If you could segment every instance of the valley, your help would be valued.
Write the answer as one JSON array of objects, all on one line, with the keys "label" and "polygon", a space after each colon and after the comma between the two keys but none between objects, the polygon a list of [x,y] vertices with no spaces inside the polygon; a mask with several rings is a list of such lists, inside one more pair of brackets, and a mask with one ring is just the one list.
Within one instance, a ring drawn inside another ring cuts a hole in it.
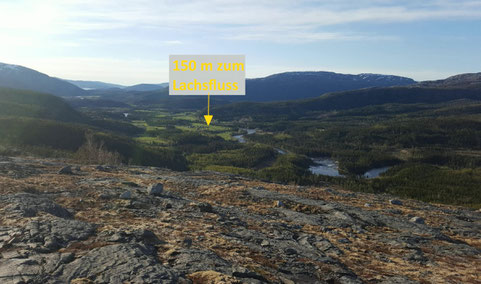
[{"label": "valley", "polygon": [[180,1],[28,1],[0,1],[0,284],[430,284],[481,284],[481,33],[481,0],[367,1],[236,1],[202,0]]},{"label": "valley", "polygon": [[[478,193],[480,159],[476,152],[480,145],[480,119],[475,110],[480,107],[478,101],[462,101],[434,104],[419,103],[405,104],[386,104],[335,111],[313,112],[297,119],[277,117],[277,121],[267,122],[268,118],[254,118],[258,113],[250,113],[251,109],[244,110],[244,116],[230,120],[216,114],[213,124],[207,128],[202,118],[204,111],[170,112],[163,108],[147,110],[129,109],[129,119],[133,125],[141,128],[145,131],[134,139],[145,146],[181,151],[186,158],[189,170],[208,170],[233,173],[281,183],[294,183],[308,185],[317,185],[328,182],[358,191],[382,193],[386,192],[409,198],[415,198],[427,201],[461,205],[479,208],[481,204]],[[105,116],[120,116],[124,109],[114,110],[105,109]],[[337,166],[320,166],[315,160],[320,157],[326,162]],[[223,107],[214,107],[214,113],[223,112]],[[444,183],[452,185],[440,191]],[[232,111],[232,104],[224,106]],[[281,109],[284,103],[277,103]]]},{"label": "valley", "polygon": [[[2,154],[26,153],[46,157],[65,157],[76,160],[80,147],[86,143],[85,134],[93,133],[92,139],[106,151],[119,154],[123,163],[165,167],[176,170],[206,170],[232,173],[277,183],[307,185],[334,184],[355,191],[395,194],[401,197],[477,208],[481,207],[479,191],[481,159],[478,153],[481,149],[481,96],[476,84],[478,77],[470,75],[461,76],[443,81],[427,82],[406,86],[381,87],[331,93],[312,98],[289,101],[259,103],[251,102],[236,102],[240,97],[213,97],[211,112],[215,115],[212,124],[207,127],[203,119],[206,109],[205,97],[168,96],[166,87],[160,91],[124,91],[118,93],[106,88],[88,91],[90,95],[63,100],[46,94],[5,88],[0,90],[0,125]],[[320,75],[340,77],[329,73],[301,72],[282,74],[271,78],[294,76],[296,84]],[[96,85],[109,86],[100,82],[91,82]]]}]

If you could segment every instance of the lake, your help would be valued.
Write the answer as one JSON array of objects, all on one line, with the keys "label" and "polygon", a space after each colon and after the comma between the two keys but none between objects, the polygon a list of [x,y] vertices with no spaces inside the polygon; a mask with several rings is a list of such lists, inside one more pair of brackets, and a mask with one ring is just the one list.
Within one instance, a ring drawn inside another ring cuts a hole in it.
[{"label": "lake", "polygon": [[310,166],[309,169],[310,172],[317,175],[323,175],[337,177],[343,177],[343,175],[339,173],[339,171],[337,163],[333,160],[329,158],[311,158],[314,163],[314,165]]},{"label": "lake", "polygon": [[366,172],[363,176],[363,177],[368,179],[373,178],[379,177],[380,175],[381,174],[385,172],[391,168],[392,167],[382,167],[380,168],[374,168]]}]

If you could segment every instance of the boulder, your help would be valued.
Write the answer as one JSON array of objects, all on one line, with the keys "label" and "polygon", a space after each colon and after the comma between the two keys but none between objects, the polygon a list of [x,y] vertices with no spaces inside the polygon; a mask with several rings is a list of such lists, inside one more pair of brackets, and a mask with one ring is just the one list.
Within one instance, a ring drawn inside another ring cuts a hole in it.
[{"label": "boulder", "polygon": [[58,171],[58,174],[72,175],[73,173],[72,167],[70,166],[66,166],[64,167]]},{"label": "boulder", "polygon": [[284,203],[282,201],[278,200],[277,200],[275,201],[274,202],[274,207],[284,207]]},{"label": "boulder", "polygon": [[390,202],[389,203],[392,205],[399,205],[399,206],[403,205],[402,201],[396,199],[392,199],[388,201]]},{"label": "boulder", "polygon": [[214,210],[212,206],[211,205],[211,204],[204,202],[200,202],[202,203],[197,204],[197,206],[201,212],[210,213],[214,213]]},{"label": "boulder", "polygon": [[120,195],[120,199],[131,199],[132,197],[132,195],[130,191],[126,191],[124,192]]},{"label": "boulder", "polygon": [[157,184],[153,184],[148,187],[148,194],[150,195],[157,196],[161,196],[163,192],[163,185],[160,183],[155,183]]},{"label": "boulder", "polygon": [[421,217],[414,216],[416,217],[412,217],[410,220],[410,222],[416,223],[419,224],[424,224],[425,222],[423,218]]}]

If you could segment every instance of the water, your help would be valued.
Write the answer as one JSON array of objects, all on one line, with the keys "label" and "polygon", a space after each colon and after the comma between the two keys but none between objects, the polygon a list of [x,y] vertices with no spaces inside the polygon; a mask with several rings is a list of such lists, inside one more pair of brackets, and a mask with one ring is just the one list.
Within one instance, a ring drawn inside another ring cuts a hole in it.
[{"label": "water", "polygon": [[246,143],[246,141],[244,137],[244,135],[236,135],[232,137],[234,138],[233,139],[237,140],[239,143]]},{"label": "water", "polygon": [[343,175],[339,173],[338,165],[335,161],[328,158],[311,158],[315,164],[309,167],[309,171],[313,174],[319,175],[323,175],[337,177],[343,177]]},{"label": "water", "polygon": [[379,168],[374,168],[366,172],[363,176],[365,178],[369,179],[378,177],[383,173],[390,169],[390,167],[383,167]]},{"label": "water", "polygon": [[[232,137],[240,143],[246,143],[246,139],[245,139],[244,135],[236,135]],[[255,129],[242,129],[245,130],[247,133],[247,135],[255,134],[258,131]]]}]

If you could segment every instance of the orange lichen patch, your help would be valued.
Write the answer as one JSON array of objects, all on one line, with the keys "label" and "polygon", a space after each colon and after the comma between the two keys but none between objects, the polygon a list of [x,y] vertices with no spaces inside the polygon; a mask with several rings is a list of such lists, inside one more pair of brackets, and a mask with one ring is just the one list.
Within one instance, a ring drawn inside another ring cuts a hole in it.
[{"label": "orange lichen patch", "polygon": [[266,271],[266,268],[271,268],[277,270],[279,265],[283,260],[269,258],[265,256],[259,252],[253,251],[246,247],[239,244],[234,244],[224,239],[218,238],[216,243],[217,244],[209,248],[221,257],[228,261],[233,261],[238,264],[249,268],[249,269],[258,273],[267,279],[273,281],[276,279],[270,272]]},{"label": "orange lichen patch", "polygon": [[71,284],[91,284],[95,283],[91,280],[87,278],[75,278],[77,279],[73,279],[70,283]]},{"label": "orange lichen patch", "polygon": [[476,239],[459,236],[455,235],[456,236],[452,236],[452,239],[467,243],[468,244],[473,247],[475,247],[481,250],[481,239]]},{"label": "orange lichen patch", "polygon": [[287,206],[292,210],[303,213],[308,214],[321,214],[327,212],[320,207],[307,205],[301,204],[292,204],[288,203]]},{"label": "orange lichen patch", "polygon": [[467,256],[445,256],[433,255],[436,264],[436,268],[430,268],[431,273],[432,272],[430,280],[440,282],[448,280],[452,283],[480,283],[479,279],[481,279],[481,273],[479,269],[481,266],[481,261],[479,257]]},{"label": "orange lichen patch", "polygon": [[242,282],[231,276],[223,274],[218,272],[212,271],[199,271],[201,272],[196,272],[188,275],[188,278],[195,284],[241,284]]}]

